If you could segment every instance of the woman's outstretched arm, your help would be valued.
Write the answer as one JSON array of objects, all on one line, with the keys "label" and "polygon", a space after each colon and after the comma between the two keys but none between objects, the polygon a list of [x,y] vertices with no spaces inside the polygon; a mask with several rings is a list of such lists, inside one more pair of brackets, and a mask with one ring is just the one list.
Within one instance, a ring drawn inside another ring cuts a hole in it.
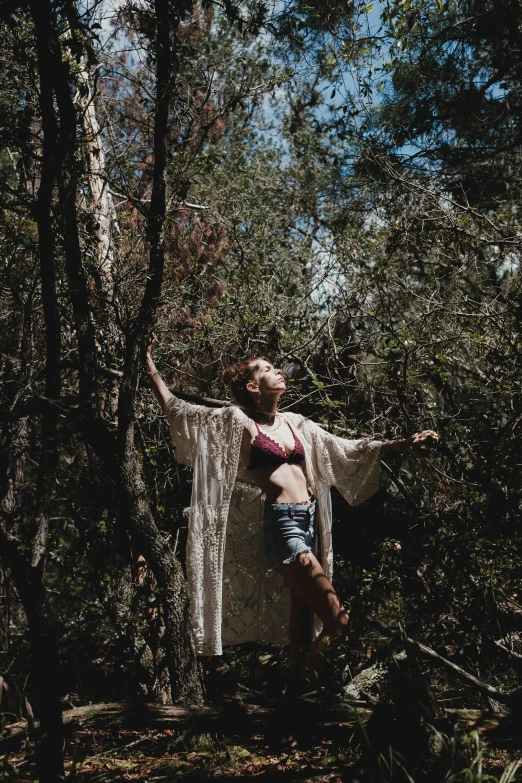
[{"label": "woman's outstretched arm", "polygon": [[389,454],[398,453],[410,454],[417,457],[422,455],[426,446],[438,440],[438,435],[430,430],[422,431],[404,439],[384,442],[367,438],[352,440],[334,435],[310,420],[305,420],[303,431],[308,434],[312,448],[312,458],[314,475],[326,486],[335,486],[353,507],[363,502],[376,492],[379,484],[379,457]]},{"label": "woman's outstretched arm", "polygon": [[172,396],[170,391],[164,382],[159,372],[156,368],[152,358],[152,343],[147,346],[145,358],[149,380],[154,393],[164,412],[165,410],[165,405],[168,399]]},{"label": "woman's outstretched arm", "polygon": [[387,441],[381,444],[381,454],[392,453],[399,453],[410,454],[417,457],[421,456],[424,452],[424,447],[432,445],[440,439],[436,432],[429,430],[416,433],[409,437],[404,439]]}]

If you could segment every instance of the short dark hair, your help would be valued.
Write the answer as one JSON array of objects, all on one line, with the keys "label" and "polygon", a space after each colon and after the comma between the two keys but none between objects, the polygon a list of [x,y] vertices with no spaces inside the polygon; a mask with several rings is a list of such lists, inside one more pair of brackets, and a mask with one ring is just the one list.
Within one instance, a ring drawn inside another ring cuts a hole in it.
[{"label": "short dark hair", "polygon": [[260,356],[255,356],[241,360],[226,368],[223,373],[223,378],[229,389],[232,399],[239,405],[245,408],[254,408],[251,393],[247,390],[246,385],[253,377],[254,372],[259,368],[258,362],[263,361],[270,362],[267,358]]}]

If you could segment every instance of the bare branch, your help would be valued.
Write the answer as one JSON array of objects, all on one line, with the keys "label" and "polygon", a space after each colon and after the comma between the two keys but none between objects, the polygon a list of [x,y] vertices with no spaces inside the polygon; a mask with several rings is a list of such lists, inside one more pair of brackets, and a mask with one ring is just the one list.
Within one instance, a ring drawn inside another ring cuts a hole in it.
[{"label": "bare branch", "polygon": [[[426,645],[410,637],[406,637],[407,641],[427,657],[444,666],[455,674],[460,679],[486,695],[507,706],[511,705],[513,700],[513,694],[507,694],[490,685],[481,681],[473,675],[447,659]],[[401,639],[401,632],[390,628],[376,618],[368,617],[370,623],[388,636],[395,638]]]}]

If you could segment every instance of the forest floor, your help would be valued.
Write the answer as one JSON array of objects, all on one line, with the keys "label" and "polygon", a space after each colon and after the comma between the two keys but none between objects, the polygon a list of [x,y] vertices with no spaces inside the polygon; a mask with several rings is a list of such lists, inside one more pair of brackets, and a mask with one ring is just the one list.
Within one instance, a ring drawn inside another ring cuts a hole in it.
[{"label": "forest floor", "polygon": [[[362,780],[408,780],[401,774],[391,774],[386,755],[369,763],[361,728],[367,718],[338,721],[335,725],[319,722],[313,727],[303,724],[299,717],[299,706],[296,702],[293,712],[293,720],[288,723],[288,705],[281,705],[264,718],[255,720],[258,733],[251,733],[252,725],[247,719],[242,730],[232,727],[229,714],[219,716],[210,711],[204,714],[213,726],[207,734],[190,727],[192,716],[171,719],[171,728],[136,729],[124,728],[113,720],[102,720],[103,728],[92,725],[76,728],[68,741],[66,751],[66,776],[79,783],[110,783],[118,781],[138,781],[142,783],[157,781],[241,780],[260,777],[263,781],[313,783],[324,781],[340,782]],[[459,721],[465,740],[462,744],[464,752],[456,780],[489,781],[499,780],[514,758],[513,750],[482,743],[482,738],[498,726],[498,720],[476,710],[461,713]],[[32,783],[37,775],[30,755],[23,750],[5,754],[0,765],[0,779]],[[295,735],[282,732],[283,722],[296,731]],[[307,706],[321,711],[321,705],[310,699]],[[121,715],[120,706],[113,705],[112,716]],[[168,721],[168,714],[164,711],[161,722]],[[520,779],[515,768],[512,780]],[[91,724],[100,723],[92,718]]]},{"label": "forest floor", "polygon": [[[279,665],[278,655],[257,655],[258,668],[247,671],[227,665],[206,673],[208,707],[188,709],[136,702],[96,704],[75,707],[64,712],[67,736],[65,758],[67,779],[81,783],[187,781],[261,778],[273,782],[366,781],[377,783],[411,783],[430,780],[452,783],[508,783],[522,779],[522,722],[514,721],[509,713],[497,714],[491,710],[449,709],[442,730],[446,737],[442,762],[426,770],[421,749],[426,738],[406,716],[403,724],[397,713],[389,720],[376,703],[356,704],[342,697],[342,690],[321,686],[299,697],[287,694],[288,671]],[[34,783],[36,772],[27,726],[5,726],[0,744],[0,780]]]}]

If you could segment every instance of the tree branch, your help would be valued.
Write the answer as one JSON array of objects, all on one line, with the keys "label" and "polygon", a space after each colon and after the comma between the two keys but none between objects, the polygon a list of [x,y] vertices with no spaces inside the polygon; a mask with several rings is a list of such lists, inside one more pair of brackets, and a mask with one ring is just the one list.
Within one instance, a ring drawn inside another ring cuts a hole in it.
[{"label": "tree branch", "polygon": [[[511,705],[513,700],[513,694],[507,694],[488,684],[483,682],[457,665],[445,658],[428,646],[409,637],[406,637],[407,642],[415,647],[420,652],[451,670],[458,678],[472,686],[486,695],[507,706]],[[376,618],[368,617],[369,622],[388,636],[395,638],[401,639],[401,632],[390,628]]]}]

